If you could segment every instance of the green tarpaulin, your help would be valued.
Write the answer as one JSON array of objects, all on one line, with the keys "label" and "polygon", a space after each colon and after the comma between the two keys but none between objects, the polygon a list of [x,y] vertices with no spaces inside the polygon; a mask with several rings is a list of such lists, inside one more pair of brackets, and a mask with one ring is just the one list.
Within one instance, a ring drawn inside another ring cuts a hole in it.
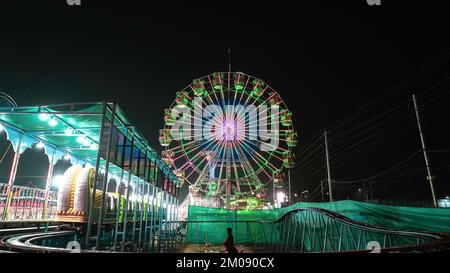
[{"label": "green tarpaulin", "polygon": [[405,230],[440,232],[450,233],[450,209],[446,208],[424,208],[393,206],[372,204],[353,201],[349,200],[326,203],[297,203],[289,207],[269,210],[257,210],[253,211],[243,210],[230,210],[192,206],[189,207],[188,216],[188,229],[186,241],[192,243],[201,243],[222,244],[226,237],[226,228],[232,227],[236,243],[253,243],[257,240],[261,240],[260,230],[262,225],[268,225],[271,223],[256,223],[253,221],[265,221],[270,222],[278,219],[291,210],[301,208],[319,208],[329,210],[340,214],[354,220],[371,225],[376,226]]}]

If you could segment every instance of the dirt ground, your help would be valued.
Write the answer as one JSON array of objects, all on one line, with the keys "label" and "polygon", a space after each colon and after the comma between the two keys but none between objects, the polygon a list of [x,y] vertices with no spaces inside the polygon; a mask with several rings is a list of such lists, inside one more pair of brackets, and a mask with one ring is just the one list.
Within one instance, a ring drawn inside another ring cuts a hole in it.
[{"label": "dirt ground", "polygon": [[[179,247],[177,252],[180,253],[224,253],[224,246],[222,245],[208,245],[208,246],[204,244],[187,244],[187,245]],[[255,246],[238,244],[234,246],[238,249],[239,252],[248,253],[253,253],[264,252],[264,250],[260,248],[257,248],[253,247]]]}]

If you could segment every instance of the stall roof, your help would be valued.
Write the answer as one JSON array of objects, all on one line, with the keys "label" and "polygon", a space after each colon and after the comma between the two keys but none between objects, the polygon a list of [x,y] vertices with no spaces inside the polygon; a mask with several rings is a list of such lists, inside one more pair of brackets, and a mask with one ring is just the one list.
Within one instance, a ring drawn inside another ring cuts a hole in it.
[{"label": "stall roof", "polygon": [[[95,163],[98,149],[102,118],[103,114],[110,119],[114,102],[88,102],[86,103],[74,103],[34,106],[4,107],[0,107],[0,122],[3,126],[26,136],[35,142],[41,141],[46,145],[51,146],[59,151],[68,153],[84,161]],[[156,153],[156,151],[148,145],[148,141],[145,138],[135,127],[120,107],[116,104],[115,110],[116,116],[114,124],[123,133],[129,138],[134,131],[135,143],[140,150]],[[162,160],[158,160],[159,165],[167,172],[168,167]],[[103,109],[104,104],[107,108],[104,114]],[[35,143],[28,143],[29,146]],[[14,142],[10,135],[10,140]]]}]

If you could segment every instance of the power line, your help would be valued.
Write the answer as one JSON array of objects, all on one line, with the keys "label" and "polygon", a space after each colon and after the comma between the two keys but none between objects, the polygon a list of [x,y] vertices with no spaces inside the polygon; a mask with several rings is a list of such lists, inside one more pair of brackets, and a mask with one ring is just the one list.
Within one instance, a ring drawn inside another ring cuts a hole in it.
[{"label": "power line", "polygon": [[[381,114],[369,119],[355,127],[350,128],[346,130],[342,131],[338,133],[334,133],[333,136],[334,139],[338,139],[355,131],[357,131],[361,128],[370,123],[383,117],[385,121],[390,121],[392,116],[395,111],[400,111],[403,106],[407,105],[411,101],[407,100],[392,108],[386,111],[385,111]],[[387,117],[384,117],[388,114],[392,114]],[[381,122],[383,123],[378,123],[380,124],[384,124],[387,122]]]},{"label": "power line", "polygon": [[404,88],[410,84],[416,81],[424,75],[448,60],[450,56],[450,50],[446,49],[443,53],[437,56],[423,66],[415,72],[389,89],[384,93],[377,98],[368,103],[362,107],[341,119],[329,125],[325,129],[331,132],[332,131],[342,127],[342,126],[350,121],[354,120],[361,115],[366,112],[374,108],[382,100],[386,97],[394,94],[401,91]]},{"label": "power line", "polygon": [[349,184],[358,183],[365,182],[363,181],[375,180],[378,178],[388,174],[394,171],[398,170],[411,160],[419,155],[421,151],[416,151],[416,152],[409,156],[405,159],[391,167],[375,175],[356,180],[349,181],[345,181],[333,180],[333,183]]},{"label": "power line", "polygon": [[[401,92],[408,86],[415,82],[450,58],[450,52],[448,48],[444,53],[434,58],[412,74],[389,89],[383,94],[352,113],[324,128],[330,132],[329,140],[332,168],[336,168],[383,149],[387,149],[391,144],[412,136],[406,132],[416,129],[412,121],[414,112],[411,108],[411,99],[404,100],[374,116],[369,117],[358,123],[356,121],[362,119],[372,111],[372,112],[384,103],[390,97]],[[301,183],[302,188],[309,187],[325,176],[324,157],[322,138],[319,131],[305,146],[296,153],[297,158],[301,158],[293,172]],[[386,183],[396,179],[406,179],[422,171],[421,169],[392,176],[396,172],[415,162],[420,150],[402,161],[379,173],[362,179],[347,181],[331,180],[337,184],[348,185],[360,183],[369,180],[378,183]],[[449,110],[443,102],[449,97],[447,92],[442,92],[428,100],[424,100],[422,107],[432,108],[424,119],[427,123],[430,122],[429,116],[432,120],[445,116]],[[418,93],[422,98],[426,98],[440,87],[450,79],[447,77]]]},{"label": "power line", "polygon": [[353,158],[354,160],[363,156],[366,156],[367,154],[371,154],[376,151],[387,148],[387,146],[404,138],[409,137],[403,133],[410,130],[410,128],[400,128],[396,130],[391,134],[374,140],[364,145],[361,145],[371,139],[368,139],[357,144],[352,145],[351,148],[358,146],[362,146],[361,148],[347,152],[351,147],[344,148],[346,149],[340,151],[334,152],[331,158],[333,163],[337,161],[341,161]]}]

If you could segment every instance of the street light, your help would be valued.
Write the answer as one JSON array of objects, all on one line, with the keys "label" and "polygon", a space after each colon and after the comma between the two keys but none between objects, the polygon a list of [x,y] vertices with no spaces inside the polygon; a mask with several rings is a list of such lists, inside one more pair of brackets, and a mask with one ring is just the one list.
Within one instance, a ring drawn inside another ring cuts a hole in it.
[{"label": "street light", "polygon": [[276,196],[277,196],[277,200],[279,203],[284,202],[285,202],[286,196],[284,192],[280,191],[279,191]]},{"label": "street light", "polygon": [[70,136],[74,135],[75,134],[75,130],[70,127],[67,127],[66,131],[65,129],[65,135]]},{"label": "street light", "polygon": [[41,113],[40,115],[39,113],[39,119],[42,121],[47,121],[50,117],[50,115],[45,113]]},{"label": "street light", "polygon": [[64,160],[70,160],[71,159],[71,155],[68,153],[64,155]]},{"label": "street light", "polygon": [[48,121],[48,123],[51,127],[55,127],[58,123],[56,119],[54,117],[52,118]]},{"label": "street light", "polygon": [[44,148],[44,145],[42,141],[39,141],[36,145],[37,148],[40,149]]}]

